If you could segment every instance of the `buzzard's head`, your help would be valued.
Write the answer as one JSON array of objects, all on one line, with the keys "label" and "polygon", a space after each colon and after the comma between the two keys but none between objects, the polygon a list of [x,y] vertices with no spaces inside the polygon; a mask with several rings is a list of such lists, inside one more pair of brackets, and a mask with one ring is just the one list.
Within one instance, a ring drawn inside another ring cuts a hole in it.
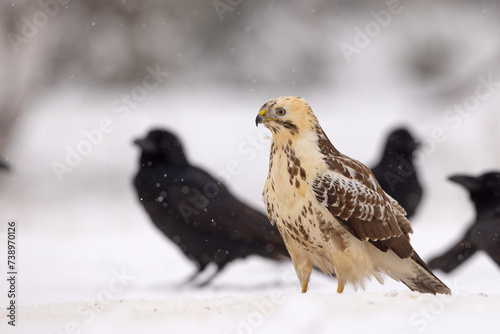
[{"label": "buzzard's head", "polygon": [[134,141],[134,143],[140,147],[142,151],[142,158],[143,158],[149,161],[160,161],[177,164],[186,164],[187,162],[182,146],[179,140],[175,135],[164,129],[155,129],[150,131],[146,137]]},{"label": "buzzard's head", "polygon": [[287,132],[293,136],[299,134],[303,134],[308,131],[314,131],[317,121],[317,120],[308,104],[303,98],[297,97],[286,96],[284,97],[280,97],[270,100],[264,104],[256,118],[256,125],[262,123],[273,132],[273,135],[283,134]]}]

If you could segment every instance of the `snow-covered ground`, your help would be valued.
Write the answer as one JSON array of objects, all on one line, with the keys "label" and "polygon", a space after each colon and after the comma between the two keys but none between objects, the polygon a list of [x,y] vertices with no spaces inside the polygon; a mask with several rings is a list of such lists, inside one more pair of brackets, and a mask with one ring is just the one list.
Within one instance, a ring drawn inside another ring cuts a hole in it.
[{"label": "snow-covered ground", "polygon": [[[254,121],[260,106],[269,99],[286,94],[306,97],[336,148],[370,166],[377,162],[387,132],[398,125],[407,125],[423,143],[418,165],[426,196],[413,223],[415,232],[411,242],[424,260],[449,248],[473,218],[473,209],[464,190],[445,179],[453,173],[480,174],[500,167],[499,141],[500,97],[497,67],[478,67],[498,46],[497,34],[485,22],[493,22],[489,14],[467,21],[464,12],[456,8],[454,19],[443,23],[443,9],[431,11],[423,3],[415,11],[404,10],[348,63],[337,44],[330,44],[333,67],[325,69],[325,77],[332,77],[326,86],[294,85],[290,83],[230,85],[224,82],[179,83],[168,78],[140,97],[138,86],[105,90],[65,83],[48,89],[40,98],[32,102],[16,128],[12,147],[5,153],[12,162],[11,173],[0,173],[0,329],[2,333],[133,333],[142,332],[191,333],[266,333],[271,332],[310,333],[351,332],[418,333],[467,332],[496,333],[500,306],[499,267],[481,252],[451,274],[435,272],[453,290],[453,296],[432,296],[409,292],[404,285],[388,280],[384,286],[371,281],[362,292],[347,288],[342,295],[336,294],[336,280],[314,272],[308,293],[302,295],[291,262],[277,263],[255,257],[233,262],[205,290],[180,284],[196,269],[173,244],[156,230],[137,201],[131,182],[137,168],[138,150],[131,143],[153,127],[164,127],[179,134],[191,162],[220,177],[239,198],[264,212],[261,195],[268,168],[269,134],[263,127],[256,128]],[[418,45],[424,45],[426,35],[448,36],[458,50],[450,71],[458,74],[447,81],[434,80],[426,86],[402,70],[405,57],[418,56]],[[17,328],[7,325],[6,243],[7,220],[17,221]],[[375,19],[368,10],[351,21],[327,22],[338,40],[351,43],[358,28]],[[132,104],[123,103],[123,94],[136,96]],[[285,71],[272,62],[266,70]],[[426,28],[416,34],[413,25]],[[268,36],[267,49],[276,40]],[[250,50],[262,56],[262,47]],[[249,65],[256,55],[246,54]],[[483,84],[493,75],[492,85]]]},{"label": "snow-covered ground", "polygon": [[[124,119],[113,113],[108,105],[121,93],[98,94],[70,88],[58,90],[37,103],[18,131],[17,146],[9,155],[14,162],[12,173],[2,175],[2,250],[6,247],[6,223],[9,218],[17,221],[18,272],[18,330],[23,332],[76,333],[113,331],[132,334],[139,330],[176,332],[237,333],[253,333],[286,330],[297,333],[371,330],[403,333],[442,332],[451,328],[492,332],[500,306],[499,269],[488,257],[480,253],[452,274],[437,273],[453,290],[452,297],[421,295],[408,291],[404,285],[391,281],[382,286],[375,282],[369,283],[365,292],[348,289],[341,295],[336,295],[336,280],[314,272],[308,295],[301,295],[291,262],[278,263],[258,258],[251,258],[233,263],[206,289],[180,286],[182,282],[195,268],[171,242],[158,233],[137,202],[131,181],[137,167],[138,152],[132,144],[133,138],[143,136],[150,127],[163,126],[173,130],[182,138],[191,161],[224,178],[232,191],[255,207],[263,209],[260,194],[267,170],[269,135],[264,128],[255,128],[254,118],[261,104],[274,95],[236,91],[230,88],[166,91],[146,99]],[[449,139],[441,144],[419,165],[426,188],[426,199],[414,221],[413,245],[424,259],[442,251],[456,239],[473,216],[472,209],[463,190],[444,180],[447,174],[458,172],[478,172],[495,166],[486,159],[481,164],[460,155],[478,154],[477,148],[488,143],[482,139],[480,120],[472,117],[462,126],[462,131],[478,137],[479,146],[461,148],[460,135],[450,130]],[[422,139],[435,123],[427,116],[399,112],[400,103],[390,103],[382,90],[360,102],[345,96],[339,99],[323,97],[321,93],[301,92],[309,101],[328,134],[340,150],[369,164],[376,161],[387,130],[395,124],[409,122],[410,117],[422,117],[413,127]],[[63,174],[60,182],[52,166],[53,162],[65,163],[68,147],[75,149],[86,138],[82,131],[90,132],[106,117],[115,126],[70,173]],[[240,150],[249,148],[250,137],[256,137],[259,144],[252,154]],[[2,279],[0,299],[2,305],[7,305],[6,281]],[[241,168],[230,175],[226,166],[233,159]],[[7,327],[6,309],[2,306],[0,326]],[[467,162],[461,165],[449,160],[447,154]],[[364,138],[352,137],[352,129],[362,131]],[[4,255],[0,260],[1,268],[6,268]]]}]

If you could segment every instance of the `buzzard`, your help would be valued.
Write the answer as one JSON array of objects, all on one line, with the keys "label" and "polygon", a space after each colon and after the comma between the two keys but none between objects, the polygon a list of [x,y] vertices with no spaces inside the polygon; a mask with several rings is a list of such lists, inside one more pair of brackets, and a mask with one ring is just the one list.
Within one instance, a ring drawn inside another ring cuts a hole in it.
[{"label": "buzzard", "polygon": [[363,287],[365,281],[373,276],[382,284],[384,274],[403,283],[414,292],[450,294],[450,289],[436,277],[411,246],[409,235],[413,231],[403,208],[383,190],[369,169],[361,163],[342,154],[332,145],[307,102],[300,97],[279,97],[264,104],[256,118],[256,125],[263,123],[272,133],[269,170],[263,193],[264,201],[270,221],[277,225],[292,259],[303,293],[307,292],[310,275],[314,265],[327,274],[336,274],[338,281],[337,293],[342,293],[346,284],[352,284],[355,289]]}]

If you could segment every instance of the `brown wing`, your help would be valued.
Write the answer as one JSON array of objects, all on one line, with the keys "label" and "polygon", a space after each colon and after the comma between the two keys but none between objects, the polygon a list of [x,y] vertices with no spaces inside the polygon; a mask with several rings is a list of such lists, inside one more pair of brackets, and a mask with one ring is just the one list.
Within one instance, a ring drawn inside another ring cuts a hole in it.
[{"label": "brown wing", "polygon": [[[390,249],[402,258],[409,258],[414,251],[409,242],[408,234],[412,232],[410,224],[404,215],[404,210],[391,198],[381,190],[373,176],[364,174],[365,182],[361,182],[356,179],[347,177],[339,173],[333,172],[328,174],[321,174],[314,180],[312,187],[317,200],[330,211],[349,232],[361,240],[368,241],[384,252]],[[353,168],[352,172],[356,173]]]}]

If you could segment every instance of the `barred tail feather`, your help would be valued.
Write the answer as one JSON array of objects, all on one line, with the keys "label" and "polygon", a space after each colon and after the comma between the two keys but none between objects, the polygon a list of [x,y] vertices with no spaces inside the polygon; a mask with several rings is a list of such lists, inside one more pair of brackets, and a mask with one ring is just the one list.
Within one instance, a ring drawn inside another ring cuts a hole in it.
[{"label": "barred tail feather", "polygon": [[416,252],[411,257],[410,261],[414,261],[413,262],[416,268],[416,276],[407,278],[400,278],[401,282],[405,284],[407,287],[413,291],[417,291],[422,293],[441,294],[451,295],[451,290],[441,281],[434,275],[430,269],[425,263],[418,255]]}]

